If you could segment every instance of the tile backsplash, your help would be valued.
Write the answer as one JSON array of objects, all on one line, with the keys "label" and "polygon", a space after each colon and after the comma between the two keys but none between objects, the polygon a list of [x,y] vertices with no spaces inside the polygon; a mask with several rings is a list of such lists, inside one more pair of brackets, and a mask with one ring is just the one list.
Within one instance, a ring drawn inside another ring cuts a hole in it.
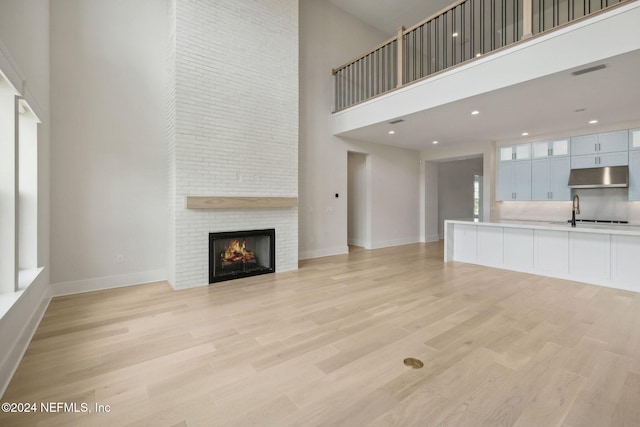
[{"label": "tile backsplash", "polygon": [[[571,194],[579,194],[581,214],[576,217],[580,219],[624,220],[635,225],[640,225],[640,202],[628,202],[628,188],[599,188],[595,189],[576,189]],[[533,220],[564,221],[570,219],[572,202],[568,201],[560,202],[532,201],[528,202],[496,202],[492,211],[492,218]]]}]

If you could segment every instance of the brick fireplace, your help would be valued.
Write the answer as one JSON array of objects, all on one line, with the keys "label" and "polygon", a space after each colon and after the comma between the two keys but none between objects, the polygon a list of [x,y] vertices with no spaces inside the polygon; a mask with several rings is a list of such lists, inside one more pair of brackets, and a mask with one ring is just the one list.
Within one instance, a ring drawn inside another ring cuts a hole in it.
[{"label": "brick fireplace", "polygon": [[209,281],[209,234],[239,230],[275,229],[275,269],[279,272],[296,269],[298,261],[298,206],[251,206],[187,208],[187,196],[208,196],[278,198],[297,199],[298,185],[298,19],[297,0],[279,0],[281,7],[270,7],[271,1],[259,0],[250,4],[228,0],[221,0],[213,3],[203,0],[170,0],[168,115],[170,209],[169,282],[176,289],[207,285]]}]

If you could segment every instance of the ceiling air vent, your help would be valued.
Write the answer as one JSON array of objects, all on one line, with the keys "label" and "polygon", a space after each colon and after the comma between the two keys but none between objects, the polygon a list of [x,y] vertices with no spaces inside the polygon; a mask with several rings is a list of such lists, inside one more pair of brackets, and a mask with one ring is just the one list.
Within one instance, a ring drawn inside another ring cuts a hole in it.
[{"label": "ceiling air vent", "polygon": [[606,68],[606,64],[601,64],[595,66],[572,72],[572,75],[577,76],[596,71]]},{"label": "ceiling air vent", "polygon": [[388,123],[390,124],[395,124],[400,123],[405,121],[402,119],[398,119],[390,122]]}]

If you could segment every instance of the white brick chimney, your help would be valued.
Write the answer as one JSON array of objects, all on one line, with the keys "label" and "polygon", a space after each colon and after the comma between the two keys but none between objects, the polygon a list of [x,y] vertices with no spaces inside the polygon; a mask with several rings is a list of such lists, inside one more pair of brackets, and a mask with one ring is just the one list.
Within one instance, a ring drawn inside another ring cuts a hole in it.
[{"label": "white brick chimney", "polygon": [[169,280],[174,289],[208,285],[208,232],[276,228],[276,272],[297,269],[298,259],[298,208],[222,209],[186,209],[185,196],[297,197],[298,187],[298,2],[294,0],[258,0],[248,1],[226,0],[170,0],[170,33],[168,98],[169,134],[170,221]]}]

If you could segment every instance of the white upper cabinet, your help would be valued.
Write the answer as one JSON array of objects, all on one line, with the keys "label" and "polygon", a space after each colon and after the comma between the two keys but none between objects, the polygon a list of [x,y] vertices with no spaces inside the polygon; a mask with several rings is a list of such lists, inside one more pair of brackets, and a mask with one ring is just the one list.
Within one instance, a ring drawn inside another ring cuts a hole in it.
[{"label": "white upper cabinet", "polygon": [[496,197],[496,201],[519,200],[531,200],[531,143],[500,147],[498,149],[499,162],[498,167],[498,187]]},{"label": "white upper cabinet", "polygon": [[628,130],[615,131],[571,138],[571,166],[573,169],[611,166],[622,166],[628,164],[629,137],[630,133]]},{"label": "white upper cabinet", "polygon": [[598,135],[594,134],[595,135],[588,135],[576,137],[571,137],[571,152],[572,156],[584,155],[597,153]]},{"label": "white upper cabinet", "polygon": [[575,156],[580,155],[618,152],[627,151],[629,147],[628,143],[629,133],[626,129],[625,130],[617,131],[598,134],[580,136],[571,138],[571,154]]},{"label": "white upper cabinet", "polygon": [[531,158],[531,144],[521,144],[517,145],[500,147],[499,150],[499,161],[527,160]]},{"label": "white upper cabinet", "polygon": [[628,151],[628,132],[629,131],[625,130],[610,132],[598,134],[598,148],[601,153]]},{"label": "white upper cabinet", "polygon": [[577,169],[601,167],[622,166],[628,165],[628,151],[623,152],[607,153],[589,155],[575,156],[571,156],[571,169]]},{"label": "white upper cabinet", "polygon": [[635,150],[640,149],[640,129],[631,129],[628,136],[629,138],[629,150]]},{"label": "white upper cabinet", "polygon": [[536,142],[532,143],[533,158],[541,158],[555,156],[569,156],[569,139],[565,138],[566,139],[561,139],[549,141]]}]

